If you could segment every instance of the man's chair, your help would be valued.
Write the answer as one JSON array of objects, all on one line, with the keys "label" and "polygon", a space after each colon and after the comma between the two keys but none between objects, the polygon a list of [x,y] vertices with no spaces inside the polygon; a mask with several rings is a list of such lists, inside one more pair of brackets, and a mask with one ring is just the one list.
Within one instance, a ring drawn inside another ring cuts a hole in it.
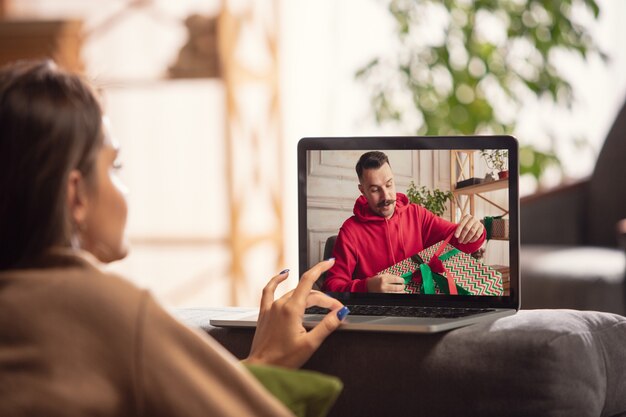
[{"label": "man's chair", "polygon": [[[335,243],[338,235],[333,235],[328,237],[325,243],[323,255],[323,259],[327,259],[331,257]],[[324,282],[326,278],[326,273],[323,273],[318,279],[315,284],[314,288],[321,291],[323,287]]]},{"label": "man's chair", "polygon": [[566,308],[614,312],[622,315],[626,314],[626,220],[626,103],[619,113],[598,157],[593,174],[587,179],[549,191],[523,198],[520,203],[522,303],[522,308]]}]

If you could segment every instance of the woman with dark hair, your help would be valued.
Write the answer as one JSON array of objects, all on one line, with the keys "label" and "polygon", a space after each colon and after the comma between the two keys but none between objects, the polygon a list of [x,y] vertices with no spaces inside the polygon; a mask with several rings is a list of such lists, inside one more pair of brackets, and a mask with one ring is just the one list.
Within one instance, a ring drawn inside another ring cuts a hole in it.
[{"label": "woman with dark hair", "polygon": [[[249,357],[241,364],[209,337],[185,327],[165,312],[145,290],[140,290],[121,278],[102,271],[98,264],[121,259],[128,253],[124,235],[127,210],[123,187],[117,177],[118,146],[111,137],[99,103],[91,87],[77,76],[60,70],[50,61],[16,63],[0,70],[0,416],[28,416],[37,415],[164,416],[168,415],[205,416],[290,415],[289,411],[257,381],[273,381],[271,390],[285,383],[323,386],[328,393],[323,409],[328,409],[338,392],[340,383],[329,377],[271,367],[301,367],[346,314],[346,308],[333,299],[310,289],[318,276],[334,264],[332,260],[322,262],[303,275],[297,288],[274,302],[275,287],[289,276],[287,269],[271,279],[263,291],[258,327]],[[319,305],[332,310],[320,325],[308,332],[300,324],[305,306]],[[294,391],[277,393],[285,401],[294,403]]]}]

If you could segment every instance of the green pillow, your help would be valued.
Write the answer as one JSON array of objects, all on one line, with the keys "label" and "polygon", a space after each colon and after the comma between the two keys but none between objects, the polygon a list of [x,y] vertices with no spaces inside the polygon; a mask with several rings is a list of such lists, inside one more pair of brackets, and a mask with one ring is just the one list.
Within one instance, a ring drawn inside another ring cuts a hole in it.
[{"label": "green pillow", "polygon": [[243,364],[254,375],[259,382],[298,417],[324,417],[336,400],[343,388],[343,384],[338,378],[312,371],[296,370],[264,365]]}]

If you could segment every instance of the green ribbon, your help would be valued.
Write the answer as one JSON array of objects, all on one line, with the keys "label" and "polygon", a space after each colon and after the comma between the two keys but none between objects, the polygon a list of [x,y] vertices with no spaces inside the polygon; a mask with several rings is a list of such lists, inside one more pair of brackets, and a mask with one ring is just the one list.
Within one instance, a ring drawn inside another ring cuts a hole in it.
[{"label": "green ribbon", "polygon": [[435,294],[434,287],[434,283],[432,273],[433,275],[431,268],[425,263],[420,264],[420,270],[422,277],[423,294]]},{"label": "green ribbon", "polygon": [[489,240],[492,238],[492,228],[493,220],[496,219],[500,219],[504,216],[500,215],[502,216],[485,216],[483,220],[486,231],[486,239]]},{"label": "green ribbon", "polygon": [[[415,270],[411,271],[409,271],[401,275],[400,277],[404,279],[404,285],[408,285],[411,281]],[[415,264],[419,265],[423,263],[423,259],[418,255],[420,254],[415,254],[410,258]]]},{"label": "green ribbon", "polygon": [[404,280],[404,284],[407,285],[411,280],[413,275],[413,271],[409,271],[401,275],[401,279],[402,277]]},{"label": "green ribbon", "polygon": [[[423,261],[419,255],[413,255],[412,260],[419,265],[419,269],[422,276],[422,293],[427,294],[435,294],[435,287],[440,288],[444,293],[449,294],[448,282],[446,277],[432,271],[429,265]],[[449,251],[439,256],[439,258],[442,262],[447,260],[454,256],[460,252],[458,249],[454,248]],[[401,276],[404,280],[406,285],[411,281],[414,271],[403,273]],[[469,295],[469,291],[456,284],[458,295]]]},{"label": "green ribbon", "polygon": [[459,249],[454,248],[449,251],[439,256],[439,258],[442,262],[447,260],[453,256],[460,252]]}]

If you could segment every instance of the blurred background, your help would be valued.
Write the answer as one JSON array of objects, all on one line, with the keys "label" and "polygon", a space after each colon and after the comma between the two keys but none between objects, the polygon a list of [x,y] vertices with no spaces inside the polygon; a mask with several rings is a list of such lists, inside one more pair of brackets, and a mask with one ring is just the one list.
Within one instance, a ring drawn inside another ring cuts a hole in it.
[{"label": "blurred background", "polygon": [[85,74],[99,89],[115,135],[122,146],[123,178],[130,189],[128,234],[133,249],[128,258],[109,267],[152,291],[165,304],[174,307],[199,306],[256,305],[265,281],[282,269],[291,267],[292,273],[283,291],[297,283],[297,212],[296,143],[304,136],[512,133],[521,141],[521,194],[525,195],[590,176],[606,135],[626,97],[626,3],[607,0],[550,1],[516,0],[505,1],[287,0],[224,1],[218,0],[0,0],[0,62],[49,56],[65,67]]}]

